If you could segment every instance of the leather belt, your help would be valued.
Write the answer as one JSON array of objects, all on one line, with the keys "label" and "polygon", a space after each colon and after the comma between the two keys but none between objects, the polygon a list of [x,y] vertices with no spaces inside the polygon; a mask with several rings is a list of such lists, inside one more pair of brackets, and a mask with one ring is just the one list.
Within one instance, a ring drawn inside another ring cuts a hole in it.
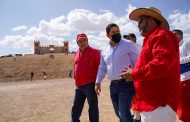
[{"label": "leather belt", "polygon": [[117,84],[122,82],[126,82],[125,79],[119,79],[117,80],[113,80],[110,82],[116,83],[117,83]]}]

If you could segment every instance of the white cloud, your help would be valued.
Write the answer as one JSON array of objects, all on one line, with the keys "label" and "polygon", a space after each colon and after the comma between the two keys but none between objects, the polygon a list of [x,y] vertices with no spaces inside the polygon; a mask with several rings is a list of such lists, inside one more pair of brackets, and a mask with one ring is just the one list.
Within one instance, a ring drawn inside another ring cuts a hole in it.
[{"label": "white cloud", "polygon": [[136,9],[136,7],[131,5],[132,4],[129,4],[127,10],[126,8],[127,16],[129,16],[129,15],[132,11]]},{"label": "white cloud", "polygon": [[[27,32],[20,35],[7,35],[2,39],[0,41],[1,52],[3,50],[7,50],[11,53],[16,50],[23,53],[33,52],[33,40],[40,40],[41,44],[44,45],[52,44],[59,45],[63,45],[63,41],[69,40],[69,47],[71,51],[78,49],[75,38],[77,34],[83,32],[87,34],[89,39],[89,44],[94,47],[101,49],[108,43],[108,39],[106,36],[105,27],[110,23],[116,23],[120,26],[121,34],[134,33],[137,35],[137,42],[142,44],[143,39],[140,35],[137,27],[137,23],[129,20],[129,15],[132,10],[136,9],[136,7],[130,4],[129,4],[124,15],[120,16],[116,16],[113,12],[109,10],[105,10],[101,9],[100,11],[95,13],[89,10],[83,9],[75,9],[71,11],[66,15],[59,16],[48,20],[43,20],[39,21],[39,24],[29,28],[25,25],[16,27],[12,29],[13,32],[22,30]],[[182,29],[184,32],[184,40],[190,40],[190,11],[186,13],[182,13],[178,10],[175,10],[169,17],[171,29]]]},{"label": "white cloud", "polygon": [[12,29],[12,31],[17,31],[26,30],[27,28],[27,26],[25,25],[21,25],[23,26],[18,26]]},{"label": "white cloud", "polygon": [[23,48],[27,49],[29,46],[31,40],[34,40],[34,38],[30,36],[25,36],[17,35],[15,36],[6,36],[2,42],[1,40],[0,46],[10,48],[11,47],[17,49],[25,49]]},{"label": "white cloud", "polygon": [[186,41],[190,41],[190,33],[186,33],[182,36],[184,36],[183,40]]},{"label": "white cloud", "polygon": [[182,30],[187,32],[188,31],[189,33],[190,29],[190,11],[187,13],[181,13],[178,11],[174,11],[169,17],[169,18],[172,22],[170,24],[172,28],[177,29],[182,29]]},{"label": "white cloud", "polygon": [[169,16],[170,21],[171,19],[170,27],[171,25],[171,30],[176,29],[181,29],[183,31],[184,35],[183,40],[185,41],[189,41],[190,39],[190,11],[186,13],[182,13],[178,10],[176,10],[170,15]]},{"label": "white cloud", "polygon": [[49,20],[40,20],[39,24],[27,29],[25,35],[15,35],[17,36],[9,35],[5,36],[3,40],[1,41],[0,42],[0,47],[4,48],[8,47],[9,50],[17,49],[24,50],[24,52],[31,52],[32,49],[33,51],[33,41],[36,40],[40,40],[41,44],[44,45],[52,44],[59,45],[63,45],[63,41],[65,40],[69,40],[69,47],[71,51],[78,49],[75,39],[77,34],[83,32],[87,34],[89,39],[89,43],[90,45],[99,49],[102,49],[108,41],[105,30],[106,26],[110,23],[116,23],[120,26],[121,32],[122,34],[131,33],[129,32],[138,33],[138,31],[136,23],[129,20],[128,16],[131,11],[135,9],[135,7],[129,4],[125,14],[121,16],[117,16],[112,12],[108,10],[100,10],[100,11],[96,13],[89,10],[81,9],[75,9],[71,11],[66,15],[63,15],[58,17],[52,18]]},{"label": "white cloud", "polygon": [[50,35],[61,36],[66,36],[70,35],[71,31],[69,26],[67,25],[69,24],[64,23],[65,17],[63,16],[59,16],[61,17],[53,18],[49,21],[45,20],[41,20],[38,27],[35,26],[30,28],[27,32],[27,34],[32,35],[39,34],[43,33],[42,34]]},{"label": "white cloud", "polygon": [[97,32],[104,31],[107,24],[115,21],[118,18],[112,12],[108,11],[102,11],[104,10],[99,11],[102,13],[98,14],[94,13],[88,10],[80,9],[75,9],[70,12],[67,17],[69,26],[70,26],[72,30],[82,32],[80,31],[89,33],[92,32]]},{"label": "white cloud", "polygon": [[95,48],[102,49],[108,42],[108,37],[107,39],[105,32],[104,34],[100,33],[98,36],[94,35],[90,35],[88,36],[89,40],[89,44],[92,45],[96,46],[95,47]]}]

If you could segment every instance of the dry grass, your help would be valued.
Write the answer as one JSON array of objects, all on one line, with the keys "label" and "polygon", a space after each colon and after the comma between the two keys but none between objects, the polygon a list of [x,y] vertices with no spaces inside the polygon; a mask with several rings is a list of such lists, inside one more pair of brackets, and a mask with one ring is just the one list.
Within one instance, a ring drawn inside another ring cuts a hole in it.
[{"label": "dry grass", "polygon": [[62,78],[68,77],[68,71],[70,67],[73,67],[73,54],[70,54],[67,56],[63,54],[54,54],[55,58],[54,59],[50,59],[48,54],[44,55],[29,55],[18,57],[16,57],[16,61],[14,61],[13,57],[5,58],[0,58],[0,82],[15,81],[29,80],[30,78],[30,72],[33,71],[35,75],[34,76],[35,79],[43,79],[42,69],[43,71],[44,69],[47,73],[47,76],[49,79]]}]

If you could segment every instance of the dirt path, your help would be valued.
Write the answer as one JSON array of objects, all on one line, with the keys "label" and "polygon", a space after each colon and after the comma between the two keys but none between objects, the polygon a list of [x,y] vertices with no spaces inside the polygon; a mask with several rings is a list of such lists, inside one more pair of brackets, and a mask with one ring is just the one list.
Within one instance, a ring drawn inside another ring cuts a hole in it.
[{"label": "dirt path", "polygon": [[[32,82],[28,81],[2,83],[0,83],[0,122],[70,122],[70,112],[72,105],[73,98],[74,92],[74,80],[68,79],[55,79],[53,80],[48,80],[46,81],[40,80]],[[108,87],[109,81],[104,81],[102,88],[102,92],[99,98],[100,120],[100,122],[117,122],[118,120],[115,115],[110,100]],[[86,102],[81,118],[82,122],[88,122],[88,106]]]}]

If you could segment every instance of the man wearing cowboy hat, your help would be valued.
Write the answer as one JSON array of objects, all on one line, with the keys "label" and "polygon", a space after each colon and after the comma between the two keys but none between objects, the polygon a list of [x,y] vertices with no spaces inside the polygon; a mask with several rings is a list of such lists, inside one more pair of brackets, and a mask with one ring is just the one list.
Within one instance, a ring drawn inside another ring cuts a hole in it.
[{"label": "man wearing cowboy hat", "polygon": [[130,13],[129,17],[130,19],[138,22],[138,26],[140,33],[144,38],[143,46],[141,52],[137,61],[133,69],[129,67],[126,68],[125,72],[121,73],[121,77],[125,78],[128,81],[134,81],[135,88],[136,92],[137,104],[137,108],[141,115],[142,122],[176,122],[176,113],[178,105],[179,93],[180,74],[179,61],[179,43],[177,37],[173,33],[169,31],[169,24],[158,9],[151,7],[149,8],[140,8],[136,9]]}]

